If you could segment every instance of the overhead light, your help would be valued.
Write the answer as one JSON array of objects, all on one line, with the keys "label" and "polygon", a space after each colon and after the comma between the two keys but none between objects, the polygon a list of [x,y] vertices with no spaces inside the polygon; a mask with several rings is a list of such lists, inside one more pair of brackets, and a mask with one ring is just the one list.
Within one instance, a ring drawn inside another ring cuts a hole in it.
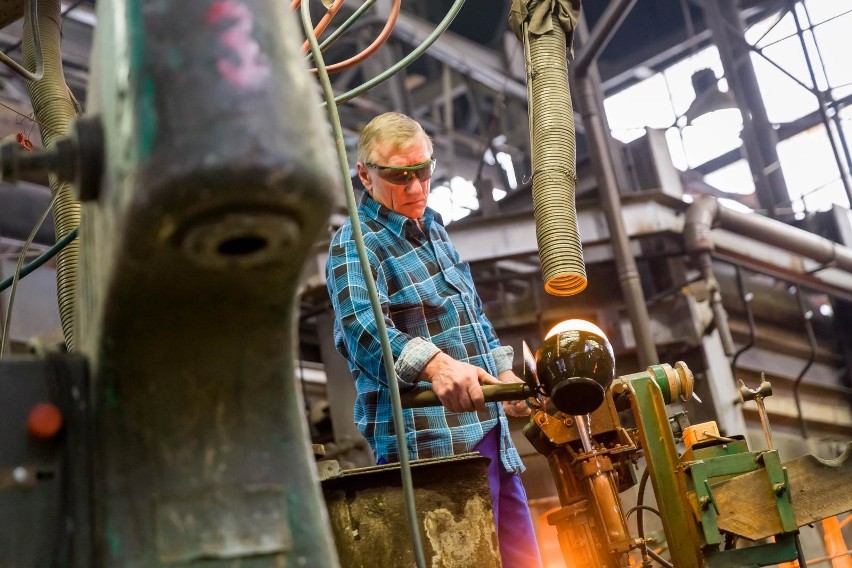
[{"label": "overhead light", "polygon": [[687,125],[692,124],[694,120],[701,116],[720,110],[739,108],[730,90],[723,92],[719,90],[718,81],[713,70],[708,68],[696,70],[691,77],[696,96],[685,113]]}]

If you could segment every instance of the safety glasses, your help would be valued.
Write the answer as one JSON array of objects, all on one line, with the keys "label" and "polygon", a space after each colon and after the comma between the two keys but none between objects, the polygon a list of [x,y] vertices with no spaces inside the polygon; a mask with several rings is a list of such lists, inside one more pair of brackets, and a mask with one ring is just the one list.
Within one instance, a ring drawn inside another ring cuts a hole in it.
[{"label": "safety glasses", "polygon": [[376,169],[380,178],[392,184],[399,185],[408,185],[416,176],[420,181],[424,182],[430,179],[435,169],[436,163],[436,159],[432,158],[427,161],[419,164],[408,166],[383,166],[371,163],[366,163],[365,167]]}]

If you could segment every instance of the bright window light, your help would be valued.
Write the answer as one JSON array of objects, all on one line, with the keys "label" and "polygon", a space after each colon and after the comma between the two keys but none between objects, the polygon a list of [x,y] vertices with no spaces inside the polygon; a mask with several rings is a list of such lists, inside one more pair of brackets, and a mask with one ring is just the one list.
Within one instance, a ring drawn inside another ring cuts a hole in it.
[{"label": "bright window light", "polygon": [[[824,64],[830,86],[849,85],[852,81],[852,67],[849,62],[849,55],[852,51],[852,38],[849,33],[852,29],[852,12],[844,15],[815,27],[814,33]],[[848,12],[852,7],[847,2],[846,8]],[[836,2],[838,8],[844,2]]]},{"label": "bright window light", "polygon": [[[789,122],[797,119],[818,109],[818,101],[811,93],[763,58],[753,54],[752,61],[766,111],[770,122],[777,123]],[[780,51],[781,59],[772,59],[786,69],[788,64],[783,58],[784,51]],[[798,58],[790,62],[790,67],[796,67],[799,63]],[[797,39],[792,38],[783,42],[788,48],[791,44],[787,42]],[[798,52],[801,56],[800,46],[797,42]],[[805,84],[810,84],[810,80],[806,79]]]},{"label": "bright window light", "polygon": [[805,5],[811,17],[812,23],[815,25],[850,11],[849,3],[837,0],[806,0]]},{"label": "bright window light", "polygon": [[[848,202],[840,179],[838,169],[824,127],[819,125],[778,144],[777,148],[779,159],[795,211],[801,211],[803,207],[810,211],[821,211],[829,209],[835,203],[848,206]],[[800,202],[804,197],[804,205]]]},{"label": "bright window light", "polygon": [[742,116],[739,109],[730,108],[712,112],[698,117],[694,119],[692,125],[684,127],[681,134],[688,162],[691,167],[695,167],[738,147],[743,145],[739,135],[743,125]]},{"label": "bright window light", "polygon": [[457,176],[450,179],[449,186],[445,185],[433,187],[428,198],[428,204],[440,214],[446,224],[463,218],[469,215],[472,210],[478,210],[479,206],[475,188],[472,182],[461,177]]},{"label": "bright window light", "polygon": [[754,46],[757,41],[757,47],[762,47],[795,35],[796,31],[795,21],[791,13],[787,12],[783,16],[779,21],[777,14],[751,26],[744,34],[746,41]]},{"label": "bright window light", "polygon": [[505,152],[498,152],[496,156],[497,161],[505,172],[507,177],[508,183],[511,190],[517,188],[517,180],[512,158],[511,155]]},{"label": "bright window light", "polygon": [[722,191],[745,195],[749,195],[756,191],[749,166],[746,160],[742,159],[704,176],[704,181],[710,185]]},{"label": "bright window light", "polygon": [[645,133],[645,127],[662,128],[667,128],[673,125],[676,119],[672,106],[666,81],[662,74],[659,73],[608,98],[604,102],[605,111],[614,137],[626,143],[639,138]]}]

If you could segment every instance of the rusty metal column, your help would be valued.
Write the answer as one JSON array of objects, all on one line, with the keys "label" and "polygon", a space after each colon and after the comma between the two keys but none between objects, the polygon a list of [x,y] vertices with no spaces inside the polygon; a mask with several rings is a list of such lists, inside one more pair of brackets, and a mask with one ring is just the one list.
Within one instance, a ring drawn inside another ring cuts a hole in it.
[{"label": "rusty metal column", "polygon": [[777,152],[778,138],[768,119],[744,34],[744,27],[735,0],[702,0],[702,7],[723,65],[724,74],[741,110],[743,121],[742,137],[760,205],[773,219],[779,216],[776,210],[780,205],[789,203],[790,198],[780,165]]},{"label": "rusty metal column", "polygon": [[325,224],[341,180],[315,86],[305,63],[295,19],[285,3],[275,0],[126,0],[97,3],[98,24],[93,48],[90,110],[102,122],[105,159],[102,187],[89,190],[81,233],[81,350],[92,361],[95,417],[95,566],[278,567],[338,567],[295,373],[297,290],[302,265]]}]

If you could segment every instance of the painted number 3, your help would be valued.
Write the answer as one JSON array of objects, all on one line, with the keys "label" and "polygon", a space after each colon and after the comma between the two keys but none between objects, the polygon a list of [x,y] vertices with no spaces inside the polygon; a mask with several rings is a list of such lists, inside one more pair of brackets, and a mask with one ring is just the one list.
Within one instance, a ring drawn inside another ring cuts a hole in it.
[{"label": "painted number 3", "polygon": [[209,9],[206,15],[206,23],[213,26],[228,21],[227,27],[220,32],[219,41],[230,53],[218,59],[217,67],[223,78],[236,86],[243,88],[257,88],[264,84],[270,75],[270,67],[269,60],[252,37],[253,20],[251,12],[244,3],[237,0],[221,0],[214,3]]}]

